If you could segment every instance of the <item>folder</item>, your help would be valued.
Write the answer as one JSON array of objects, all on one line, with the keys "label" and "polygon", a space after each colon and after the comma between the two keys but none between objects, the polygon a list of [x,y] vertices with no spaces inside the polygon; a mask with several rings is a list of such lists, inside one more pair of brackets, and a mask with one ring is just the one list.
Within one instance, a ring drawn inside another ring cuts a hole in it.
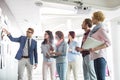
[{"label": "folder", "polygon": [[[95,39],[96,38],[88,37],[84,43],[82,47],[84,49],[88,49],[97,47],[103,44],[104,43],[100,41]],[[98,53],[99,49],[98,51],[96,51],[94,52]]]}]

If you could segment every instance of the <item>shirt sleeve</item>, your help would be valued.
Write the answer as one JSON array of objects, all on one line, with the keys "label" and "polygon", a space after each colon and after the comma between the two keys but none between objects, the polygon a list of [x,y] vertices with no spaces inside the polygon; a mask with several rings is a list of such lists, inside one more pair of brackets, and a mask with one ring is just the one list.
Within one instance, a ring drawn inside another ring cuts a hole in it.
[{"label": "shirt sleeve", "polygon": [[37,48],[37,42],[35,42],[36,46],[35,44],[34,55],[35,62],[37,65],[38,61],[38,57]]},{"label": "shirt sleeve", "polygon": [[81,54],[75,50],[76,47],[80,47],[79,43],[78,42],[74,42],[74,44],[72,46],[72,53],[75,54],[79,54],[77,55]]},{"label": "shirt sleeve", "polygon": [[12,37],[11,33],[10,35],[9,33],[8,37],[11,41],[16,42],[20,42],[20,41],[22,37],[23,36],[21,36],[17,38]]},{"label": "shirt sleeve", "polygon": [[46,48],[43,43],[42,45],[41,43],[41,54],[44,54],[44,56],[47,52]]},{"label": "shirt sleeve", "polygon": [[110,40],[108,36],[108,33],[107,32],[103,27],[100,32],[100,35],[99,35],[101,39],[103,39],[105,44],[108,46],[110,46],[111,45]]},{"label": "shirt sleeve", "polygon": [[67,50],[67,43],[64,43],[62,47],[63,47],[62,50],[63,48],[62,53],[61,55],[64,56],[66,56]]},{"label": "shirt sleeve", "polygon": [[41,47],[41,52],[43,55],[43,51],[42,47],[43,49],[42,45],[42,43],[40,49]]}]

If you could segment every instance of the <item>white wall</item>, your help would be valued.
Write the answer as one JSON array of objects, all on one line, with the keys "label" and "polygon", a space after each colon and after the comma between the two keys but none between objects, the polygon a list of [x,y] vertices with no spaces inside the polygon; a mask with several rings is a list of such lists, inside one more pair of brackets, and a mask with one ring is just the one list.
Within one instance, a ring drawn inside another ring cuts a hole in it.
[{"label": "white wall", "polygon": [[117,20],[112,20],[111,23],[111,27],[112,39],[113,53],[113,60],[114,74],[114,79],[112,80],[120,80],[120,65],[119,60],[120,62],[120,23],[119,25]]},{"label": "white wall", "polygon": [[[5,63],[5,67],[2,69],[0,69],[0,80],[17,80],[17,60],[14,59],[16,58],[14,58],[18,49],[19,45],[15,43],[8,42],[10,45],[10,49],[11,49],[9,54],[5,53],[5,61],[4,59]],[[8,29],[11,33],[12,34],[14,35],[12,36],[18,36],[22,33],[21,32],[16,22],[14,17],[8,7],[4,1],[5,0],[0,0],[0,6],[2,10],[2,13],[5,17],[5,14],[8,18],[11,24],[12,25],[8,27]],[[6,44],[8,43],[3,43]],[[5,48],[4,45],[3,47]]]}]

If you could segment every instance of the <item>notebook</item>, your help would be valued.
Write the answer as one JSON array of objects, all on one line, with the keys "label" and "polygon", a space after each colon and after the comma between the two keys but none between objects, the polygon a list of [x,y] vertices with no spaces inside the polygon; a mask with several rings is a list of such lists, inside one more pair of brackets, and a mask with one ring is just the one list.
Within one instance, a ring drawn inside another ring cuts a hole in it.
[{"label": "notebook", "polygon": [[[82,47],[83,49],[87,49],[94,48],[103,44],[104,43],[100,41],[95,39],[96,38],[88,37],[84,43]],[[97,53],[98,53],[98,51],[94,51]]]}]

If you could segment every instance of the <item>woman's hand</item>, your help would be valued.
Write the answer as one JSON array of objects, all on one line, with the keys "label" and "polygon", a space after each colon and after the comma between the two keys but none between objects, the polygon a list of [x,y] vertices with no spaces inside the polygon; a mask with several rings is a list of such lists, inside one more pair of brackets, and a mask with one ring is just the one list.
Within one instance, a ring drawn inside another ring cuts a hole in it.
[{"label": "woman's hand", "polygon": [[53,49],[52,45],[50,45],[50,51],[54,51],[54,47]]},{"label": "woman's hand", "polygon": [[90,48],[89,51],[92,52],[96,51],[96,48]]},{"label": "woman's hand", "polygon": [[53,54],[54,54],[52,50],[49,51],[50,55]]},{"label": "woman's hand", "polygon": [[49,60],[50,56],[47,52],[46,54],[46,58],[48,58]]},{"label": "woman's hand", "polygon": [[68,52],[72,52],[72,49],[70,48],[69,47]]},{"label": "woman's hand", "polygon": [[49,52],[51,56],[55,56],[57,54],[55,52],[51,51],[49,51]]},{"label": "woman's hand", "polygon": [[105,49],[103,48],[109,47],[105,44],[103,44],[97,47],[88,49],[91,51],[89,52],[94,52],[98,50]]}]

